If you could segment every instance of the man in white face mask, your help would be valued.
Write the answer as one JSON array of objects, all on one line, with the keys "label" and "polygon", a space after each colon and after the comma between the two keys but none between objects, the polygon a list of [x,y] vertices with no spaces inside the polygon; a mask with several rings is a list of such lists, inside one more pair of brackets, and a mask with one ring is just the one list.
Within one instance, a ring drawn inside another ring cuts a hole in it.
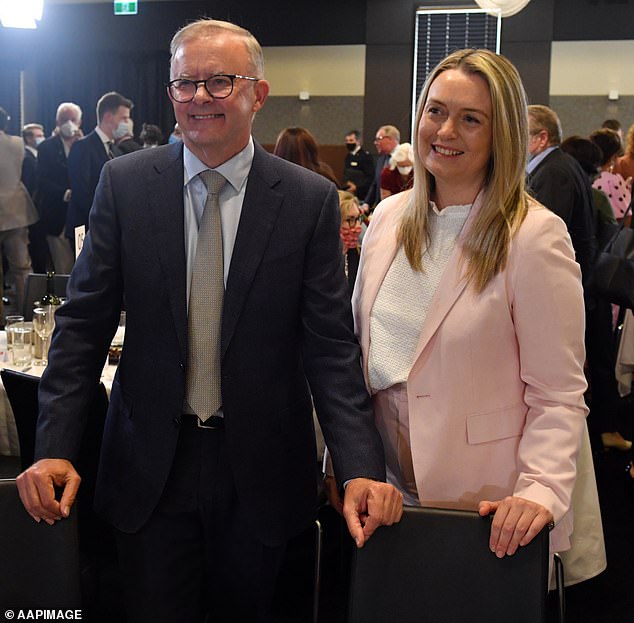
[{"label": "man in white face mask", "polygon": [[59,274],[68,274],[74,263],[74,256],[70,245],[64,234],[67,211],[71,193],[68,172],[68,157],[72,144],[83,136],[80,128],[82,123],[82,110],[76,103],[64,102],[58,106],[56,114],[56,126],[51,136],[38,145],[37,185],[38,189],[38,207],[42,225],[45,231],[48,248],[54,269]]},{"label": "man in white face mask", "polygon": [[76,227],[83,225],[88,229],[88,218],[98,180],[103,166],[107,161],[122,153],[115,143],[116,139],[128,135],[131,130],[130,112],[133,107],[133,102],[115,91],[102,95],[97,104],[97,117],[98,123],[95,129],[84,138],[75,143],[69,155],[68,166],[71,194],[66,220],[66,234],[73,246]]}]

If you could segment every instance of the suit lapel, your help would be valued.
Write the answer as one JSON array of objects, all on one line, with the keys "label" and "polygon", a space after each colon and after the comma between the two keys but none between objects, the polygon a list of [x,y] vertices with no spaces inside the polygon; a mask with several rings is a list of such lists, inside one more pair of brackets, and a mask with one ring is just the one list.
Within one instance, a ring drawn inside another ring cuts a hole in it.
[{"label": "suit lapel", "polygon": [[270,163],[273,157],[268,154],[256,143],[253,163],[249,175],[228,276],[224,302],[222,326],[222,356],[224,356],[235,330],[239,316],[244,305],[249,289],[268,243],[279,213],[284,197],[282,193],[275,190],[280,181],[280,177]]},{"label": "suit lapel", "polygon": [[182,146],[178,144],[164,151],[165,156],[155,164],[154,174],[148,182],[147,191],[150,223],[158,254],[178,338],[184,360],[187,350],[186,264],[184,236],[184,212],[183,193],[184,173],[182,153]]}]

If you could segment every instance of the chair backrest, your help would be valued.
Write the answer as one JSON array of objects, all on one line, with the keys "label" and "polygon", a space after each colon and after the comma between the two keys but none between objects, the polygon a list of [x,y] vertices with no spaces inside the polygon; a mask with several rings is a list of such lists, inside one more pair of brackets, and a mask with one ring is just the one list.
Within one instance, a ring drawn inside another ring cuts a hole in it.
[{"label": "chair backrest", "polygon": [[[38,393],[40,378],[14,370],[2,369],[0,375],[15,419],[20,449],[20,463],[23,471],[33,463],[35,446],[36,431],[39,408]],[[102,382],[98,384],[89,398],[86,410],[86,418],[87,424],[84,430],[80,451],[77,461],[77,467],[82,476],[82,490],[85,496],[89,493],[92,499],[96,477],[97,463],[100,451],[104,425],[108,406],[108,395]]]},{"label": "chair backrest", "polygon": [[8,369],[2,369],[0,374],[15,420],[20,450],[20,461],[22,470],[26,469],[33,463],[34,455],[36,426],[38,414],[38,394],[39,378],[20,372]]},{"label": "chair backrest", "polygon": [[406,507],[402,520],[396,526],[379,528],[361,550],[354,549],[348,623],[410,623],[417,622],[452,623],[474,620],[485,620],[489,623],[538,623],[546,620],[546,602],[548,587],[548,532],[546,528],[527,546],[521,548],[514,556],[498,559],[488,548],[491,519],[481,517],[475,512]]},{"label": "chair backrest", "polygon": [[27,514],[20,500],[15,480],[0,480],[0,579],[0,612],[10,609],[14,611],[32,609],[81,609],[79,548],[78,542],[76,512],[72,512],[69,518],[56,522],[52,527],[44,522],[37,523]]},{"label": "chair backrest", "polygon": [[[27,321],[32,319],[34,303],[39,300],[46,292],[47,274],[32,273],[27,276],[25,283],[22,314]],[[69,275],[63,274],[54,274],[54,293],[60,297],[67,297],[67,287]]]}]

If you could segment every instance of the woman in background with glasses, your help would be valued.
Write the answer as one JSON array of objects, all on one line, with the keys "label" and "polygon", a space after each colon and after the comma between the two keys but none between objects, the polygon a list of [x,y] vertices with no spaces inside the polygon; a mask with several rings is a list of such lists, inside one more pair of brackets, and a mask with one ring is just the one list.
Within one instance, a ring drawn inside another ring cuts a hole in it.
[{"label": "woman in background with glasses", "polygon": [[338,190],[341,216],[341,224],[340,235],[342,243],[345,265],[345,273],[348,281],[350,294],[351,295],[354,288],[359,262],[360,250],[360,236],[364,228],[362,212],[357,198],[350,192]]}]

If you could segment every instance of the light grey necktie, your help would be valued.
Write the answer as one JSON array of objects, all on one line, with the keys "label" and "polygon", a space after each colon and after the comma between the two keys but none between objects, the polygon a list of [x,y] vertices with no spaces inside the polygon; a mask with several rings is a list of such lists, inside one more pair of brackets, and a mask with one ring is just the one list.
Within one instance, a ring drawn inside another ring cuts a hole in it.
[{"label": "light grey necktie", "polygon": [[217,171],[207,170],[199,174],[208,191],[205,207],[200,221],[196,252],[191,281],[188,315],[188,362],[186,380],[186,401],[201,421],[205,421],[221,407],[220,336],[224,291],[223,251],[219,199],[219,192],[227,180]]}]

